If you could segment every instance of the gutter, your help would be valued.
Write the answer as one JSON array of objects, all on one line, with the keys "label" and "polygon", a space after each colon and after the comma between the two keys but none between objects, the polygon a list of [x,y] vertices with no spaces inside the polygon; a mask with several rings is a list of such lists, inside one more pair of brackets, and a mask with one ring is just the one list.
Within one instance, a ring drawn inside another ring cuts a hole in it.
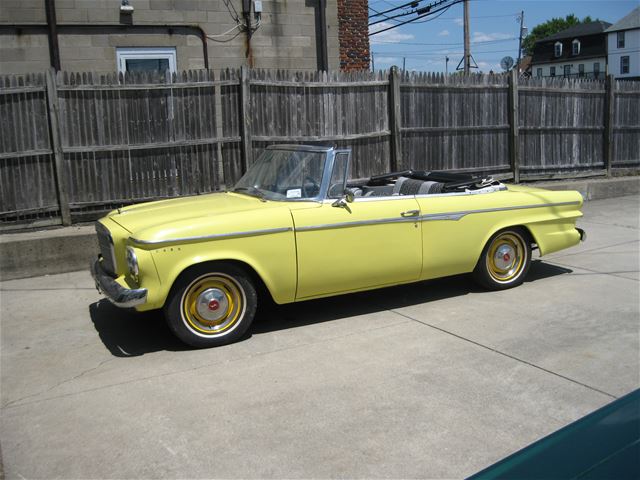
[{"label": "gutter", "polygon": [[[60,59],[57,38],[57,34],[116,34],[120,33],[135,34],[166,33],[170,35],[176,34],[196,36],[201,39],[204,68],[209,70],[208,48],[206,34],[199,25],[161,24],[154,25],[104,24],[55,24],[52,29],[51,24],[0,24],[0,35],[14,34],[19,35],[27,33],[49,34],[49,44],[51,55],[51,66],[56,70],[60,70]],[[48,5],[53,0],[46,0]],[[54,16],[53,22],[55,22],[55,11]],[[57,64],[54,62],[57,57]],[[54,31],[55,35],[50,34]]]}]

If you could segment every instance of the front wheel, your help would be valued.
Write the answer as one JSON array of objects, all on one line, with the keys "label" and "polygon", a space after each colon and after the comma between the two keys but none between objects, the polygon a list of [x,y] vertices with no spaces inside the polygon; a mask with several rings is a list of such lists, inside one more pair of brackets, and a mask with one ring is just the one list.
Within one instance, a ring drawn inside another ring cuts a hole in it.
[{"label": "front wheel", "polygon": [[165,315],[168,325],[177,337],[187,344],[199,348],[219,346],[238,340],[248,329],[255,315],[257,304],[257,294],[250,277],[243,269],[233,264],[221,263],[198,266],[192,269],[178,279],[165,306]]},{"label": "front wheel", "polygon": [[518,286],[523,282],[531,263],[531,246],[526,232],[519,228],[509,228],[498,232],[491,237],[484,249],[473,273],[475,280],[486,288],[493,290],[500,290]]}]

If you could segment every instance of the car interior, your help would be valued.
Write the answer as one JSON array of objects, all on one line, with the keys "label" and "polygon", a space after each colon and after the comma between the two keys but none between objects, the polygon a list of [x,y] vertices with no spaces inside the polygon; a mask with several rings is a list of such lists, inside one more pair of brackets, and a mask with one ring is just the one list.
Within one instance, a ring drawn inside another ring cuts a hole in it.
[{"label": "car interior", "polygon": [[482,177],[458,173],[405,170],[403,171],[373,176],[365,180],[348,182],[347,187],[355,197],[381,197],[386,196],[440,194],[453,193],[463,193],[468,191],[479,190],[489,187],[503,187],[499,189],[507,189],[504,185],[490,177]]}]

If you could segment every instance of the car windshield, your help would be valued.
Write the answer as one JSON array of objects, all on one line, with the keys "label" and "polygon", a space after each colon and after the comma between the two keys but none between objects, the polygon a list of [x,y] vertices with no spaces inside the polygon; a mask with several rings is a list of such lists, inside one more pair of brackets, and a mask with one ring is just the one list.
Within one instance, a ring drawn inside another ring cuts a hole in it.
[{"label": "car windshield", "polygon": [[326,154],[322,152],[299,151],[293,150],[276,150],[266,149],[235,186],[233,192],[254,196],[268,200],[290,200],[313,199],[318,197],[323,176]]}]

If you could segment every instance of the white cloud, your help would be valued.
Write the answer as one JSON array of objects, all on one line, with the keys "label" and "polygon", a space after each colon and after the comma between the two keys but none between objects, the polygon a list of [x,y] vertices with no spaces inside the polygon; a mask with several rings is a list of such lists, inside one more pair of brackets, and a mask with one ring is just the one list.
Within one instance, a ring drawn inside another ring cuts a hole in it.
[{"label": "white cloud", "polygon": [[482,42],[498,40],[502,40],[512,38],[513,36],[512,34],[502,33],[496,32],[492,33],[474,32],[472,37],[471,42]]},{"label": "white cloud", "polygon": [[463,18],[460,17],[458,18],[453,19],[453,21],[456,25],[461,27],[462,26],[464,25],[464,22]]},{"label": "white cloud", "polygon": [[382,65],[393,65],[398,63],[399,58],[397,57],[374,56],[374,60],[376,65],[376,67],[378,67]]},{"label": "white cloud", "polygon": [[449,31],[445,29],[438,33],[438,36],[449,36],[450,34],[450,32]]},{"label": "white cloud", "polygon": [[[401,33],[398,28],[394,28],[370,37],[370,44],[391,43],[398,43],[404,41],[410,40],[415,38],[414,35],[410,34]],[[389,22],[382,22],[370,27],[369,32],[370,35],[378,31],[383,30],[394,25]]]}]

